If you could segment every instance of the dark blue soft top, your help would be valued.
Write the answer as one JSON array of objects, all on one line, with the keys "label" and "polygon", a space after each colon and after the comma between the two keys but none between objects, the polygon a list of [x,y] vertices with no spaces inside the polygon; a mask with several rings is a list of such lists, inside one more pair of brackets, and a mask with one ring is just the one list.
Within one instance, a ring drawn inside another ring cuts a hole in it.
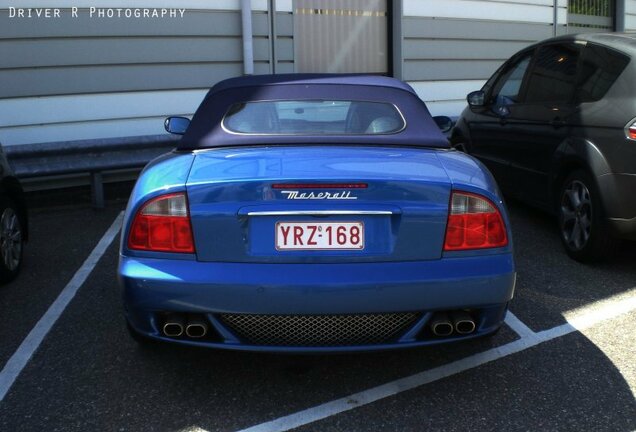
[{"label": "dark blue soft top", "polygon": [[327,85],[355,85],[389,87],[404,90],[416,94],[411,86],[402,81],[389,77],[373,75],[345,74],[279,74],[275,75],[258,75],[244,76],[227,79],[218,83],[211,89],[210,94],[231,88],[273,85],[314,85],[318,84]]},{"label": "dark blue soft top", "polygon": [[[219,82],[208,93],[195,114],[187,132],[179,143],[178,150],[192,150],[206,148],[252,145],[287,145],[310,144],[337,145],[391,145],[445,148],[449,147],[448,141],[433,120],[426,106],[409,85],[397,79],[381,76],[358,75],[312,74],[284,74],[280,75],[261,75],[232,78]],[[231,133],[222,127],[222,121],[231,106],[237,103],[273,100],[299,100],[297,99],[320,100],[343,100],[381,102],[391,103],[399,109],[405,119],[406,127],[398,133],[371,135],[366,134],[354,135],[254,135]]]}]

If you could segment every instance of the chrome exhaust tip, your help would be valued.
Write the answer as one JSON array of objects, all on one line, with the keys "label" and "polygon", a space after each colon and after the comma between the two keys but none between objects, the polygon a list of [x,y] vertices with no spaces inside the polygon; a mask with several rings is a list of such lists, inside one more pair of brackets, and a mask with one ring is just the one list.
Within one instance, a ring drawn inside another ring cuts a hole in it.
[{"label": "chrome exhaust tip", "polygon": [[452,320],[455,331],[459,334],[469,334],[474,332],[476,328],[475,322],[469,313],[465,311],[454,311],[451,315]]},{"label": "chrome exhaust tip", "polygon": [[183,335],[184,331],[184,322],[183,318],[175,315],[168,317],[165,322],[163,326],[162,330],[165,336],[172,337],[178,337]]},{"label": "chrome exhaust tip", "polygon": [[189,321],[187,327],[186,325],[185,331],[186,335],[191,338],[201,338],[206,336],[208,332],[208,324],[204,321],[200,319],[194,319]]},{"label": "chrome exhaust tip", "polygon": [[431,320],[430,327],[434,335],[439,336],[450,336],[453,332],[454,327],[452,323],[449,319],[447,313],[436,313]]}]

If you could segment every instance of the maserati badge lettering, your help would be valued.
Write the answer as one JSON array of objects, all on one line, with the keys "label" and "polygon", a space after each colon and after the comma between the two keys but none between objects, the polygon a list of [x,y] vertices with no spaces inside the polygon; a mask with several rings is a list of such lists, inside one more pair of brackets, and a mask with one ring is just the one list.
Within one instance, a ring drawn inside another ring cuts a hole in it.
[{"label": "maserati badge lettering", "polygon": [[343,191],[334,193],[330,192],[318,192],[320,193],[311,192],[287,191],[284,190],[280,192],[286,195],[287,199],[294,200],[355,200],[358,198],[351,195],[351,191]]}]

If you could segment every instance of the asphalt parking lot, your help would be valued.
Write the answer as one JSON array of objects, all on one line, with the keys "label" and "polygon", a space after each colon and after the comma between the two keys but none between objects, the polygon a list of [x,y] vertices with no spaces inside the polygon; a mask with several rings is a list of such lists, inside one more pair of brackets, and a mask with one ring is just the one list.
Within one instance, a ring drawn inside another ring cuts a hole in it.
[{"label": "asphalt parking lot", "polygon": [[[587,267],[569,260],[562,250],[551,218],[517,203],[510,203],[518,272],[517,289],[507,324],[495,337],[459,344],[371,354],[298,356],[208,351],[167,346],[151,351],[140,349],[127,335],[122,316],[121,293],[115,278],[118,240],[101,242],[105,253],[91,253],[106,233],[117,229],[117,218],[125,205],[119,202],[101,211],[78,207],[36,210],[31,218],[32,231],[21,276],[13,283],[0,288],[0,388],[7,387],[6,395],[0,397],[0,431],[234,431],[238,430],[267,431],[297,429],[306,431],[431,430],[449,431],[500,430],[636,431],[636,244],[627,244],[612,263]],[[61,293],[75,282],[77,291],[32,356],[24,360],[24,368],[15,370],[16,353],[29,352],[25,340]],[[96,263],[85,263],[89,254]]]}]

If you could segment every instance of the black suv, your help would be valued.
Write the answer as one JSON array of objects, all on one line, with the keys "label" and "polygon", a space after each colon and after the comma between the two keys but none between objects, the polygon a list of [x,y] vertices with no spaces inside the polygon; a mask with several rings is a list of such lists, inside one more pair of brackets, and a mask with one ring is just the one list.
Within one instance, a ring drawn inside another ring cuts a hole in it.
[{"label": "black suv", "polygon": [[453,146],[478,158],[491,170],[505,194],[554,213],[558,216],[562,241],[569,255],[576,260],[587,262],[607,258],[616,250],[620,239],[636,239],[636,65],[632,59],[636,54],[636,34],[610,33],[571,35],[554,38],[533,45],[516,54],[499,68],[480,91],[471,92],[467,97],[469,105],[462,113],[450,137]]}]

